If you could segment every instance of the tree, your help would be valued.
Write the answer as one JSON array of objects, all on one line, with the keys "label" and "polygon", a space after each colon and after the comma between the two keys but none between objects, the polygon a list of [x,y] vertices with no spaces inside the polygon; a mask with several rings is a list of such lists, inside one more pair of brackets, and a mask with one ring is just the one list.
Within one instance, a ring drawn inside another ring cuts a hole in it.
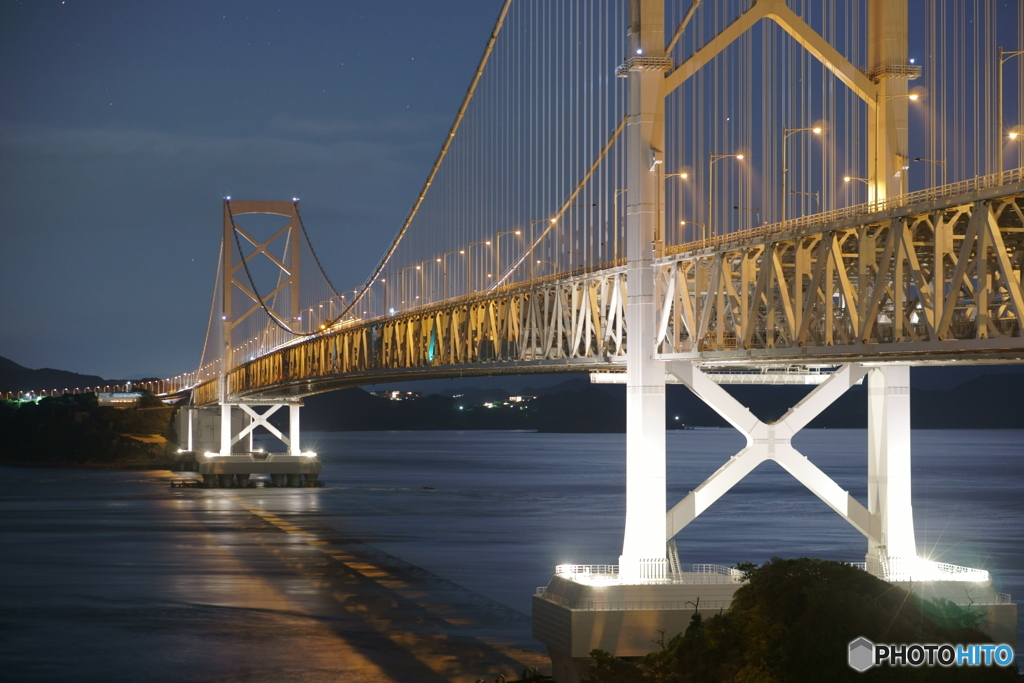
[{"label": "tree", "polygon": [[878,667],[860,675],[847,665],[847,644],[861,636],[877,643],[983,643],[992,641],[974,627],[978,622],[978,614],[948,602],[930,603],[848,564],[804,558],[789,560],[775,558],[759,568],[742,567],[748,580],[736,593],[729,611],[704,620],[696,613],[686,631],[672,638],[664,649],[632,661],[621,660],[598,650],[591,653],[596,662],[584,679],[584,683],[613,683],[639,681],[646,683],[783,683],[859,681],[1024,681],[1013,668]]}]

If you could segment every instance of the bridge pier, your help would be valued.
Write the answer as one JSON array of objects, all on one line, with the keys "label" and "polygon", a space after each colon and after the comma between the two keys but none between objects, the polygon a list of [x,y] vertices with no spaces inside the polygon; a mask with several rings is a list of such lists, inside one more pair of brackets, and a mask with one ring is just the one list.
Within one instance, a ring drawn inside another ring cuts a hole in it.
[{"label": "bridge pier", "polygon": [[[247,486],[253,474],[271,475],[272,486],[318,485],[322,464],[316,453],[302,451],[300,445],[300,402],[258,402],[226,401],[216,406],[197,408],[191,406],[180,411],[176,427],[180,448],[175,464],[175,469],[195,471],[202,475],[205,486]],[[286,448],[285,452],[271,453],[253,448],[253,432],[260,426],[274,435]],[[272,414],[288,406],[289,424],[287,436],[268,421]]]},{"label": "bridge pier", "polygon": [[868,373],[868,510],[877,523],[876,533],[868,535],[867,567],[870,572],[884,577],[886,558],[916,558],[917,554],[911,495],[910,374],[910,366],[884,366],[871,369]]},{"label": "bridge pier", "polygon": [[[867,538],[866,571],[928,599],[939,597],[982,611],[983,621],[978,627],[997,641],[1016,645],[1016,605],[993,589],[988,571],[932,561],[917,555],[911,495],[910,368],[898,365],[868,367],[857,362],[843,365],[782,417],[771,425],[760,420],[691,361],[667,361],[660,365],[745,436],[746,446],[666,513],[665,526],[669,550],[668,570],[658,576],[638,574],[634,567],[560,565],[548,585],[539,589],[533,600],[533,636],[549,647],[556,681],[572,683],[581,679],[590,663],[589,652],[596,647],[622,657],[643,656],[657,647],[655,640],[660,632],[666,641],[685,630],[697,604],[706,618],[728,607],[742,580],[739,572],[728,568],[680,564],[672,538],[755,468],[770,459],[780,465]],[[868,384],[868,506],[864,506],[792,446],[793,436],[867,375]],[[664,418],[658,425],[644,425],[664,436]],[[627,540],[629,536],[629,494],[635,492],[627,486]],[[664,501],[664,480],[659,501]]]}]

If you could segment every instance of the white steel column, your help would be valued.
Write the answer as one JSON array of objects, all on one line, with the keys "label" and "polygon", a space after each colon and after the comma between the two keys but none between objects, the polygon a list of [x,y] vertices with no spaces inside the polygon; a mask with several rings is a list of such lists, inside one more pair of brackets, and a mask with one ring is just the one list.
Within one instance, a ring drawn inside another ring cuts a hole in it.
[{"label": "white steel column", "polygon": [[290,455],[300,455],[300,411],[300,403],[291,403],[289,406],[289,451]]},{"label": "white steel column", "polygon": [[879,541],[869,538],[868,561],[872,567],[879,559],[894,558],[915,558],[917,554],[911,498],[910,372],[909,366],[885,366],[871,369],[868,375],[868,473],[869,477],[868,498],[868,511],[879,519]]},{"label": "white steel column", "polygon": [[[661,151],[652,148],[652,138],[658,109],[664,107],[661,92],[663,72],[638,64],[628,71],[629,105],[626,130],[628,203],[626,227],[627,283],[627,393],[626,514],[623,550],[619,560],[620,578],[625,582],[664,578],[666,570],[665,516],[666,504],[665,475],[665,371],[662,363],[654,360],[656,324],[652,260],[661,220],[657,184],[660,180]],[[628,58],[664,59],[664,0],[632,0]]]},{"label": "white steel column", "polygon": [[225,403],[221,403],[221,442],[220,455],[225,456],[230,455],[232,446],[232,417],[231,404]]},{"label": "white steel column", "polygon": [[194,449],[193,442],[193,427],[194,413],[193,408],[189,407],[186,409],[187,413],[187,451],[191,453]]}]

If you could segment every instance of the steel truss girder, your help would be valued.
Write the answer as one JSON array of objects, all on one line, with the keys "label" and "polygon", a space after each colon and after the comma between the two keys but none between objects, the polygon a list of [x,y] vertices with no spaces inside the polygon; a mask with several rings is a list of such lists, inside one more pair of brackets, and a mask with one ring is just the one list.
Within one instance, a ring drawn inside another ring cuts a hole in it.
[{"label": "steel truss girder", "polygon": [[[626,351],[626,313],[627,300],[625,268],[615,267],[561,280],[552,280],[497,293],[463,298],[385,318],[336,327],[321,335],[278,349],[230,370],[227,380],[227,396],[305,395],[289,389],[297,384],[325,386],[343,384],[345,376],[399,373],[497,363],[542,365],[560,361],[590,369],[597,363],[623,359]],[[195,400],[200,406],[218,401],[215,381],[196,387]]]},{"label": "steel truss girder", "polygon": [[832,357],[837,359],[921,356],[939,357],[944,354],[1024,351],[1020,324],[1024,310],[1021,270],[1024,260],[1024,188],[1016,186],[1003,196],[902,213],[866,217],[859,223],[818,228],[725,245],[717,249],[686,253],[659,259],[656,266],[660,316],[657,344],[660,358],[730,359]]}]

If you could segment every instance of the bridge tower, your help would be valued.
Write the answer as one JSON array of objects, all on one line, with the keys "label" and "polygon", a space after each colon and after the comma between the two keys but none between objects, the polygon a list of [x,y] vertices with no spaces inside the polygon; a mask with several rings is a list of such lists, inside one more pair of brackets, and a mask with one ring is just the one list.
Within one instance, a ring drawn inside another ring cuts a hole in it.
[{"label": "bridge tower", "polygon": [[[188,408],[179,429],[179,442],[188,444],[182,450],[194,457],[196,469],[203,475],[205,485],[246,485],[251,474],[270,474],[276,485],[317,482],[322,464],[315,453],[301,451],[300,443],[300,417],[301,399],[255,399],[236,396],[232,386],[232,372],[246,361],[236,331],[249,329],[241,325],[262,311],[267,315],[265,334],[279,342],[290,341],[304,331],[300,303],[301,267],[301,226],[298,201],[242,201],[225,198],[223,206],[220,294],[221,302],[220,339],[220,371],[215,394],[204,391],[206,408]],[[269,214],[287,217],[288,223],[263,241],[238,225],[234,217],[249,214]],[[261,296],[249,270],[249,261],[263,255],[279,270],[276,286],[270,294]],[[286,453],[267,453],[253,448],[253,432],[259,427],[266,429],[286,446]],[[288,410],[288,431],[287,436],[269,421],[270,416],[285,406]],[[270,248],[282,239],[285,243],[279,258]],[[248,255],[241,250],[243,242],[253,248]],[[211,403],[220,408],[215,412]]]},{"label": "bridge tower", "polygon": [[[631,0],[626,58],[619,71],[628,77],[626,148],[627,363],[626,508],[623,548],[617,565],[560,565],[553,580],[534,597],[534,637],[549,646],[556,681],[577,682],[589,665],[588,653],[596,647],[620,656],[641,656],[653,650],[652,634],[673,635],[684,631],[698,605],[707,617],[728,606],[743,577],[733,568],[681,564],[672,538],[761,463],[775,461],[867,538],[866,571],[927,597],[954,598],[967,590],[990,610],[984,627],[991,633],[1011,633],[1016,622],[1016,606],[998,603],[987,571],[935,562],[917,555],[911,494],[910,358],[885,359],[863,349],[833,362],[833,373],[777,422],[763,423],[723,388],[728,371],[713,372],[717,354],[703,354],[702,335],[717,332],[718,351],[722,350],[722,319],[725,315],[722,285],[707,281],[722,277],[724,254],[710,254],[704,282],[693,281],[690,312],[701,303],[703,321],[687,321],[688,346],[666,354],[662,348],[676,295],[658,289],[660,281],[670,291],[676,286],[675,272],[667,280],[656,277],[664,262],[665,96],[761,19],[774,21],[867,104],[868,214],[894,205],[907,193],[909,81],[920,75],[920,68],[908,63],[908,9],[907,0],[868,0],[868,73],[854,66],[789,8],[784,0],[754,0],[750,9],[681,65],[674,64],[665,47],[665,0]],[[683,384],[746,437],[746,446],[666,513],[665,381]],[[868,502],[863,505],[791,445],[794,435],[865,377],[868,384]],[[861,267],[857,296],[849,297],[856,316],[853,344],[870,345],[884,282]],[[888,252],[867,223],[859,227],[858,258],[875,266],[878,252],[890,253],[903,231],[904,216],[886,216]],[[813,313],[814,299],[794,302],[804,316]],[[773,364],[772,357],[751,358],[748,370]],[[831,237],[817,251],[843,263],[844,254],[828,256]],[[834,306],[831,288],[822,306]],[[904,287],[901,273],[893,289]],[[718,288],[717,309],[711,288]],[[803,281],[792,287],[803,292]]]}]

